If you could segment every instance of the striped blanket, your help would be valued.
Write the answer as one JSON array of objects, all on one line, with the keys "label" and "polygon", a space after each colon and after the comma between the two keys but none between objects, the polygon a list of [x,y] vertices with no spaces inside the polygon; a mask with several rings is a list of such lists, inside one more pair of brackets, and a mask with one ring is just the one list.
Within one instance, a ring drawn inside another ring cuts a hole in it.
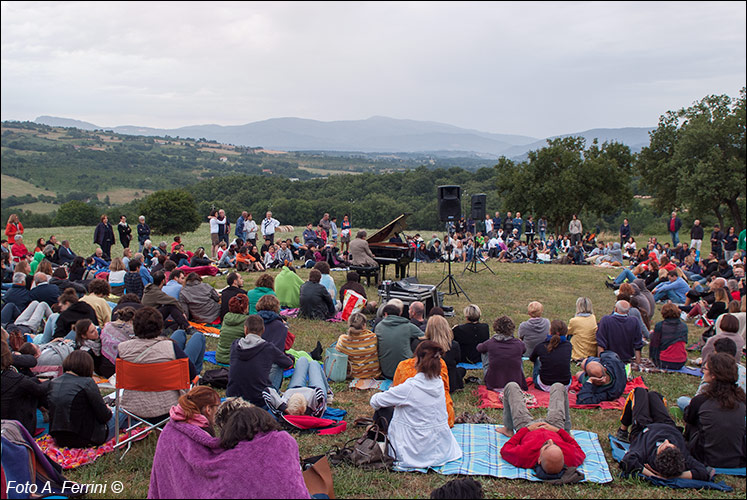
[{"label": "striped blanket", "polygon": [[[542,481],[534,475],[533,470],[515,467],[501,458],[500,451],[503,445],[508,441],[507,437],[496,432],[496,426],[487,424],[457,424],[451,429],[463,452],[462,458],[431,469],[442,475],[478,475],[509,479],[523,479],[531,481]],[[596,434],[586,431],[573,430],[571,433],[586,455],[586,461],[577,469],[585,475],[584,482],[589,482],[602,484],[611,482],[612,478],[607,462]],[[427,469],[404,469],[394,466],[396,471],[427,472]]]}]

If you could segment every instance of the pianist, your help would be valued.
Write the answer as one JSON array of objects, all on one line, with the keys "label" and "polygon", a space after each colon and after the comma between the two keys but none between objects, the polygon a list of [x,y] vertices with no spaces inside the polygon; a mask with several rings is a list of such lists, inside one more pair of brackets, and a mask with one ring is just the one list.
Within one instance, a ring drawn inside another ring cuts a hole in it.
[{"label": "pianist", "polygon": [[373,255],[366,239],[367,234],[365,230],[361,230],[356,234],[356,238],[349,243],[349,259],[350,265],[366,267],[378,267],[378,264]]}]

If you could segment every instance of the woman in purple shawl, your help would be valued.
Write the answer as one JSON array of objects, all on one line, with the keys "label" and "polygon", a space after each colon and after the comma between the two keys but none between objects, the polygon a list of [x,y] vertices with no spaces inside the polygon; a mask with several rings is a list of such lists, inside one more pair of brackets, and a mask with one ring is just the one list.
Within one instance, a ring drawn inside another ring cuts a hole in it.
[{"label": "woman in purple shawl", "polygon": [[280,429],[279,425],[266,411],[256,407],[238,409],[229,416],[221,431],[221,439],[214,438],[197,425],[172,418],[159,437],[153,464],[148,498],[309,498],[300,467],[298,446],[294,438]]}]

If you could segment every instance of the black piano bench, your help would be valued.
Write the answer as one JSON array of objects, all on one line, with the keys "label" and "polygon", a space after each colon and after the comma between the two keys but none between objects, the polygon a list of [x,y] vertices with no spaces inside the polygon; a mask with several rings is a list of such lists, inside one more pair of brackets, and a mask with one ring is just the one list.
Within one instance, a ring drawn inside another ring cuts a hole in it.
[{"label": "black piano bench", "polygon": [[367,281],[367,286],[370,286],[370,280],[372,276],[375,280],[375,284],[378,285],[379,283],[379,266],[357,266],[351,265],[349,267],[350,271],[354,271],[358,273],[361,278],[365,277]]}]

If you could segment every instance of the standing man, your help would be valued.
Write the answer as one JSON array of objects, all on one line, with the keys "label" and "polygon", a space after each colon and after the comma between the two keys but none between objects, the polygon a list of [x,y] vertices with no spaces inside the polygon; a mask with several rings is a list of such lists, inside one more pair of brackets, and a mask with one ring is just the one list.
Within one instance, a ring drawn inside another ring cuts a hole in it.
[{"label": "standing man", "polygon": [[538,227],[540,240],[543,242],[547,241],[546,240],[547,222],[546,216],[542,216],[538,222]]},{"label": "standing man", "polygon": [[261,226],[262,234],[265,240],[269,240],[270,244],[274,244],[274,237],[276,228],[280,226],[280,222],[272,217],[272,212],[268,211],[265,218],[262,222]]},{"label": "standing man", "polygon": [[485,222],[485,234],[487,235],[491,235],[494,226],[493,221],[489,214],[486,214],[484,224]]},{"label": "standing man", "polygon": [[132,231],[126,220],[126,215],[120,215],[120,221],[118,225],[118,230],[120,242],[124,248],[129,248],[129,245],[132,239]]},{"label": "standing man", "polygon": [[101,216],[100,223],[96,226],[94,234],[94,243],[99,245],[102,250],[104,258],[109,262],[111,259],[111,247],[115,242],[113,230],[106,214]]},{"label": "standing man", "polygon": [[620,231],[621,247],[624,247],[625,244],[631,236],[631,230],[629,224],[628,218],[625,218],[622,225],[621,224]]},{"label": "standing man", "polygon": [[513,232],[514,227],[513,224],[513,219],[511,211],[507,212],[506,217],[503,224],[504,232],[507,235],[511,235]]},{"label": "standing man", "polygon": [[492,220],[492,224],[494,231],[498,232],[498,230],[503,228],[503,221],[500,215],[500,212],[496,211],[494,216]]},{"label": "standing man", "polygon": [[322,227],[322,228],[325,232],[328,238],[331,234],[331,223],[329,213],[325,213],[323,216],[320,220],[318,225]]},{"label": "standing man", "polygon": [[142,252],[144,244],[146,240],[150,239],[151,230],[148,224],[145,223],[145,218],[142,214],[139,218],[139,222],[137,226],[138,239],[139,245],[139,252]]},{"label": "standing man", "polygon": [[575,245],[580,242],[583,230],[582,224],[575,213],[574,215],[573,213],[572,220],[569,224],[569,231],[571,239],[571,245]]},{"label": "standing man", "polygon": [[535,224],[532,216],[530,215],[527,219],[525,226],[525,232],[527,244],[531,243],[534,239],[535,235]]},{"label": "standing man", "polygon": [[678,232],[682,224],[681,221],[677,215],[676,211],[672,211],[670,219],[668,223],[668,229],[671,235],[672,239],[672,246],[676,247],[679,242],[679,237]]},{"label": "standing man", "polygon": [[228,220],[224,210],[220,209],[218,213],[217,221],[218,223],[218,236],[219,242],[222,241],[228,244],[228,237],[230,230],[230,223]]},{"label": "standing man", "polygon": [[249,213],[245,221],[244,225],[244,229],[246,236],[245,242],[248,242],[252,244],[252,246],[256,246],[256,238],[258,229],[259,229],[255,221],[253,221],[253,217],[251,213]]},{"label": "standing man", "polygon": [[716,224],[712,232],[711,237],[711,249],[718,259],[723,259],[724,254],[723,251],[722,241],[724,240],[724,234],[720,229],[720,225]]},{"label": "standing man", "polygon": [[704,230],[700,223],[700,220],[696,219],[692,228],[690,232],[691,239],[690,248],[696,248],[696,258],[699,262],[700,258],[700,253],[702,242],[704,235]]},{"label": "standing man", "polygon": [[240,239],[245,243],[247,239],[246,227],[245,229],[246,221],[248,215],[248,211],[243,211],[239,217],[236,222],[235,232],[235,236]]},{"label": "standing man", "polygon": [[521,213],[517,211],[516,216],[513,220],[513,229],[517,229],[518,231],[517,235],[517,239],[521,240],[521,237],[523,229],[523,220],[521,217]]}]

